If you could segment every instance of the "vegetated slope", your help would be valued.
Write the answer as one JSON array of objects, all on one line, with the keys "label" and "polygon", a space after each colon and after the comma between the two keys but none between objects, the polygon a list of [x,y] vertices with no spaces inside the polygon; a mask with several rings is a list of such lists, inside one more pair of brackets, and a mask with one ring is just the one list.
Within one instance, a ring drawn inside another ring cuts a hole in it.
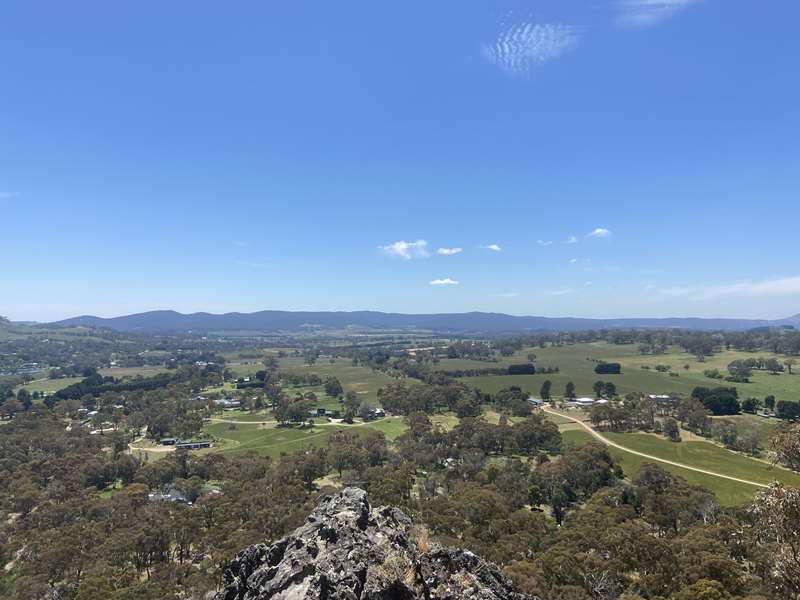
[{"label": "vegetated slope", "polygon": [[216,600],[264,600],[275,598],[306,600],[325,598],[332,600],[359,599],[438,600],[467,598],[475,600],[535,600],[531,596],[515,592],[497,568],[471,552],[428,543],[424,535],[415,535],[411,520],[397,508],[387,507],[373,509],[368,502],[366,492],[357,488],[348,488],[335,496],[324,499],[307,519],[306,523],[284,538],[271,545],[259,544],[240,552],[225,572],[225,585]]},{"label": "vegetated slope", "polygon": [[110,318],[81,316],[59,321],[50,325],[64,327],[80,326],[111,329],[116,331],[150,333],[232,331],[294,331],[317,328],[341,329],[351,327],[370,329],[395,329],[469,333],[507,333],[531,331],[570,331],[607,328],[680,328],[702,330],[744,330],[759,327],[790,325],[800,326],[800,315],[777,321],[736,319],[669,318],[591,319],[564,317],[516,316],[499,313],[471,312],[463,313],[415,314],[387,313],[372,311],[338,312],[301,312],[269,310],[251,313],[232,313],[220,314],[202,313],[184,314],[169,310],[160,310]]}]

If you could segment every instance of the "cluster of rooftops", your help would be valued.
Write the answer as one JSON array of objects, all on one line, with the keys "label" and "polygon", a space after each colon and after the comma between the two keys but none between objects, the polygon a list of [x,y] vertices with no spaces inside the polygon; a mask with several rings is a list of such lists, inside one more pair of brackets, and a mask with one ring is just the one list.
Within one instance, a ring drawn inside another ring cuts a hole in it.
[{"label": "cluster of rooftops", "polygon": [[[581,407],[590,407],[596,405],[608,404],[609,400],[602,398],[581,397],[566,401],[565,402],[566,406]],[[666,401],[671,400],[672,396],[665,394],[649,394],[648,399],[656,401]],[[531,397],[527,400],[535,406],[542,406],[547,403],[541,399]]]},{"label": "cluster of rooftops", "polygon": [[211,448],[211,441],[205,440],[181,440],[178,438],[163,438],[159,441],[161,445],[170,446],[174,446],[178,449],[192,449]]}]

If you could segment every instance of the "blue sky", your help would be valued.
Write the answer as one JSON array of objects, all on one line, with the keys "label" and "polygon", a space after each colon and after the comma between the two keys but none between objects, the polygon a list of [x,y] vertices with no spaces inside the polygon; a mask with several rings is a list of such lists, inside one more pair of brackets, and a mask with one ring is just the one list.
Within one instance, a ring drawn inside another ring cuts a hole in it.
[{"label": "blue sky", "polygon": [[17,319],[47,320],[87,313],[107,316],[145,310],[371,309],[404,312],[492,311],[555,316],[712,316],[781,317],[800,312],[798,209],[800,201],[799,3],[726,0],[465,1],[345,2],[10,2],[0,8],[0,314]]}]

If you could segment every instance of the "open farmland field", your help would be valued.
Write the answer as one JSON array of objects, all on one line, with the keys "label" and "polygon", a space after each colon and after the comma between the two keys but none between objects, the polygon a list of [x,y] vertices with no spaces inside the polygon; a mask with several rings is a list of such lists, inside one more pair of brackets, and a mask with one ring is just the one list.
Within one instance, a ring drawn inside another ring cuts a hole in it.
[{"label": "open farmland field", "polygon": [[[704,370],[716,368],[725,375],[727,365],[733,360],[757,357],[782,357],[768,353],[753,353],[726,351],[707,358],[705,362],[700,362],[693,356],[676,347],[671,347],[667,355],[645,356],[639,354],[637,345],[614,345],[602,342],[543,348],[527,348],[497,363],[456,359],[441,359],[436,368],[443,370],[470,368],[491,368],[526,362],[527,352],[534,352],[537,356],[536,366],[558,366],[561,372],[550,374],[462,377],[460,381],[489,393],[514,385],[537,396],[543,381],[550,379],[554,396],[562,395],[567,381],[573,381],[578,395],[589,396],[593,394],[592,385],[599,380],[614,382],[620,395],[630,392],[689,394],[695,386],[736,385],[741,398],[774,395],[777,399],[800,400],[800,373],[772,375],[758,371],[754,372],[750,383],[731,384],[722,380],[710,379],[703,374]],[[598,361],[618,362],[623,366],[621,375],[598,375],[593,371]],[[655,371],[654,367],[660,364],[669,365],[677,377]],[[650,366],[649,371],[641,366]]]},{"label": "open farmland field", "polygon": [[[615,434],[603,433],[612,441],[631,449],[665,459],[759,483],[767,484],[775,480],[794,485],[800,485],[800,475],[778,468],[773,468],[765,463],[739,455],[707,442],[683,442],[675,443],[650,434]],[[644,463],[654,463],[668,471],[683,478],[691,484],[701,486],[713,492],[724,506],[734,506],[743,504],[751,500],[759,488],[755,486],[730,480],[651,460],[614,447],[608,447],[613,459],[621,464],[627,478],[634,478]],[[576,424],[561,426],[561,432],[566,445],[580,446],[593,440],[592,436],[584,430],[575,428]]]},{"label": "open farmland field", "polygon": [[767,484],[777,480],[783,483],[796,486],[800,485],[800,475],[781,468],[771,466],[768,462],[754,459],[732,452],[712,443],[688,441],[675,443],[657,435],[644,433],[607,433],[602,434],[612,441],[631,449],[665,459],[712,471],[758,483]]},{"label": "open farmland field", "polygon": [[[288,357],[280,360],[280,369],[290,373],[315,373],[323,379],[329,376],[334,376],[338,378],[345,392],[353,390],[363,399],[368,401],[375,405],[379,404],[377,400],[377,390],[395,380],[384,373],[361,366],[352,366],[349,360],[338,358],[333,364],[326,359],[321,359],[314,365],[305,365],[301,357]],[[303,387],[302,391],[314,391],[322,402],[324,398],[324,391],[320,388],[313,388]],[[332,407],[321,403],[320,406]]]},{"label": "open farmland field", "polygon": [[150,377],[167,371],[166,367],[156,366],[144,366],[140,367],[113,367],[99,370],[99,373],[104,376],[111,376],[116,378],[133,377],[139,376],[146,377]]},{"label": "open farmland field", "polygon": [[[52,393],[79,382],[84,379],[81,377],[66,377],[57,379],[41,379],[32,381],[22,387],[31,392],[37,391],[41,393]],[[112,376],[118,378],[141,376],[144,377],[150,377],[166,371],[167,369],[163,367],[116,367],[112,368],[102,369],[98,372],[104,376]]]},{"label": "open farmland field", "polygon": [[724,420],[734,422],[739,430],[752,429],[758,434],[759,443],[761,448],[769,448],[770,444],[770,440],[778,427],[784,422],[774,418],[766,418],[751,414],[734,415],[717,417],[711,417],[715,420]]},{"label": "open farmland field", "polygon": [[263,365],[260,361],[253,359],[243,359],[239,360],[233,360],[226,363],[225,368],[231,372],[236,378],[243,377],[241,378],[254,376],[257,371],[264,369]]},{"label": "open farmland field", "polygon": [[[285,393],[291,397],[298,393],[305,394],[309,392],[313,393],[318,397],[314,408],[324,408],[333,411],[342,411],[342,405],[336,398],[326,395],[325,390],[323,386],[286,386],[282,388]],[[359,397],[365,400],[368,399],[366,395],[362,395]],[[375,401],[371,399],[372,405],[378,405]],[[345,392],[349,389],[343,385]]]},{"label": "open farmland field", "polygon": [[255,423],[269,421],[275,421],[274,415],[270,409],[264,409],[253,412],[245,412],[238,410],[227,410],[213,416],[213,420],[222,421],[227,421],[239,423]]}]

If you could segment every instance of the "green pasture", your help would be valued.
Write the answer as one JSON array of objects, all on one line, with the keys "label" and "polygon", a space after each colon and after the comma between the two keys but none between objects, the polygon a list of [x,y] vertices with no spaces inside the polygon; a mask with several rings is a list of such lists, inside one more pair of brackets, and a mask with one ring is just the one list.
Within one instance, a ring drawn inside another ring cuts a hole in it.
[{"label": "green pasture", "polygon": [[[328,359],[322,358],[314,365],[304,365],[302,357],[287,357],[280,360],[280,368],[290,373],[315,373],[323,379],[329,376],[334,376],[338,378],[345,392],[352,390],[356,392],[360,397],[378,407],[377,394],[378,389],[392,383],[394,379],[382,372],[363,366],[353,366],[349,360],[340,358],[331,363]],[[302,388],[300,389],[314,391],[322,401],[325,393],[319,388]]]},{"label": "green pasture", "polygon": [[[734,360],[758,357],[778,357],[782,363],[783,357],[766,352],[751,353],[726,350],[701,362],[678,347],[671,347],[666,355],[644,356],[639,354],[637,345],[615,345],[604,342],[597,342],[545,348],[527,348],[496,363],[458,359],[441,359],[435,367],[440,370],[472,368],[491,368],[526,362],[526,354],[531,351],[537,355],[536,366],[559,367],[560,372],[551,374],[483,376],[461,378],[460,381],[489,393],[514,385],[518,386],[534,395],[538,395],[542,383],[549,379],[552,383],[552,395],[562,396],[566,383],[572,380],[579,396],[593,396],[593,384],[599,380],[614,382],[620,395],[629,392],[689,394],[695,386],[736,385],[741,398],[775,395],[777,399],[800,400],[800,368],[793,376],[786,373],[771,375],[765,372],[754,372],[750,383],[734,384],[706,377],[702,371],[715,368],[725,375],[727,365]],[[620,363],[624,371],[619,375],[598,375],[593,371],[599,360]],[[669,365],[677,377],[655,371],[655,365]],[[650,366],[649,371],[641,366]]]},{"label": "green pasture", "polygon": [[[707,442],[682,442],[676,443],[648,434],[604,434],[610,439],[629,448],[661,458],[760,483],[767,484],[775,480],[794,485],[800,485],[800,475],[739,455]],[[760,488],[714,476],[651,460],[610,446],[610,452],[615,461],[619,462],[628,478],[634,478],[644,463],[653,463],[672,473],[681,477],[691,484],[703,487],[714,493],[723,506],[736,506],[749,502]],[[585,430],[562,429],[561,433],[566,445],[579,446],[595,439]]]},{"label": "green pasture", "polygon": [[140,367],[112,367],[99,370],[99,373],[104,376],[111,376],[116,378],[133,377],[139,376],[146,377],[151,377],[167,371],[166,367],[160,366],[144,366]]},{"label": "green pasture", "polygon": [[253,412],[246,412],[235,410],[224,411],[213,415],[213,418],[245,423],[250,423],[268,421],[274,421],[275,417],[270,409],[264,409]]},{"label": "green pasture", "polygon": [[751,414],[742,414],[738,415],[712,417],[714,421],[721,420],[730,421],[736,424],[737,428],[740,432],[747,429],[752,429],[758,434],[759,443],[761,448],[766,449],[770,448],[770,441],[780,423],[786,422],[773,418],[767,418]]},{"label": "green pasture", "polygon": [[67,387],[75,383],[82,381],[83,377],[66,377],[68,378],[52,379],[46,379],[34,380],[23,386],[26,389],[30,392],[37,391],[41,393],[52,393]]},{"label": "green pasture", "polygon": [[747,457],[730,451],[715,444],[691,441],[675,443],[655,434],[635,433],[603,433],[605,437],[628,448],[665,459],[712,471],[758,483],[768,484],[776,480],[789,485],[800,486],[800,475],[778,467],[774,467],[767,462]]},{"label": "green pasture", "polygon": [[327,445],[329,437],[335,432],[341,430],[349,431],[356,434],[370,430],[381,431],[390,441],[403,433],[406,427],[402,417],[389,417],[382,420],[363,424],[347,425],[316,424],[312,427],[277,427],[271,424],[265,425],[250,423],[235,424],[233,430],[230,423],[213,423],[203,427],[204,434],[216,441],[216,446],[209,451],[225,453],[255,452],[259,454],[276,457],[284,453],[290,453],[311,447],[323,447]]}]

